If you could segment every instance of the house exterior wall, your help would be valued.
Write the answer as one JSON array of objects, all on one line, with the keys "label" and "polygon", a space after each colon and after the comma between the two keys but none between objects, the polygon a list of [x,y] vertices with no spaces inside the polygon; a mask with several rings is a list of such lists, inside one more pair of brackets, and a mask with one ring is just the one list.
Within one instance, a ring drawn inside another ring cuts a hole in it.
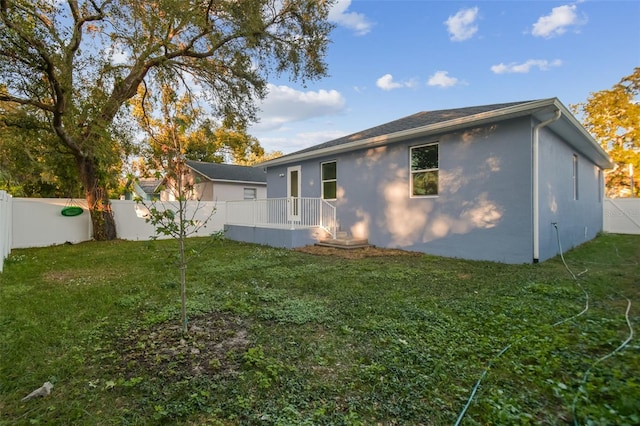
[{"label": "house exterior wall", "polygon": [[257,199],[265,199],[267,195],[266,185],[258,185],[251,183],[241,183],[219,182],[208,182],[208,184],[213,184],[213,200],[224,201],[235,201],[244,199],[244,188],[252,188],[256,189]]},{"label": "house exterior wall", "polygon": [[[571,147],[546,127],[540,130],[539,142],[540,156],[540,261],[559,255],[558,238],[564,251],[592,239],[603,229],[603,184],[602,171],[592,162]],[[574,154],[577,159],[577,200],[574,196]]]},{"label": "house exterior wall", "polygon": [[[192,195],[188,198],[192,200],[211,201],[235,201],[244,199],[244,188],[252,188],[256,189],[257,199],[266,198],[267,194],[266,188],[266,184],[258,184],[251,182],[240,182],[210,181],[198,176],[192,172],[187,175],[188,184],[193,186]],[[176,197],[172,190],[163,190],[161,196],[161,201],[174,201]]]},{"label": "house exterior wall", "polygon": [[239,241],[284,248],[291,248],[300,247],[313,244],[317,241],[317,235],[320,231],[314,228],[300,229],[283,229],[260,227],[234,225],[224,224],[225,237],[235,241]]},{"label": "house exterior wall", "polygon": [[[337,160],[337,187],[338,198],[335,202],[340,229],[358,238],[368,238],[369,242],[377,246],[410,250],[451,257],[525,264],[532,261],[531,137],[531,123],[529,118],[520,118],[456,133],[412,140],[395,144],[302,162],[301,197],[321,197],[320,164],[325,161]],[[409,147],[435,142],[439,143],[439,195],[434,197],[410,197]],[[286,197],[286,169],[295,163],[268,168],[268,197]]]}]

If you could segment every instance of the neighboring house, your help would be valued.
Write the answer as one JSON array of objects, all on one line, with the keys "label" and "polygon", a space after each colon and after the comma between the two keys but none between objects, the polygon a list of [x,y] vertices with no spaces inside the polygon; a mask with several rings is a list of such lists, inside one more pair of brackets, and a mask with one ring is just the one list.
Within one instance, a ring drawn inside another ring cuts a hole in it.
[{"label": "neighboring house", "polygon": [[[268,200],[289,198],[289,216],[298,197],[323,199],[333,204],[339,229],[379,247],[397,248],[451,257],[512,263],[528,263],[546,260],[558,254],[560,245],[567,250],[595,237],[603,226],[603,170],[613,167],[612,160],[557,98],[422,112],[262,163],[258,166],[267,170]],[[257,235],[240,226],[227,225],[227,236],[247,241]],[[303,238],[280,239],[272,233],[273,245],[295,246],[306,242]]]},{"label": "neighboring house", "polygon": [[[262,168],[216,163],[203,162],[187,160],[186,164],[189,170],[188,180],[193,189],[188,198],[203,201],[253,200],[266,197],[266,175]],[[163,201],[176,199],[174,194],[166,188],[161,195]]]},{"label": "neighboring house", "polygon": [[129,199],[129,200],[137,198],[147,201],[152,200],[160,200],[160,192],[163,181],[162,179],[146,178],[141,178],[136,180],[130,179],[127,183],[125,191],[125,199]]}]

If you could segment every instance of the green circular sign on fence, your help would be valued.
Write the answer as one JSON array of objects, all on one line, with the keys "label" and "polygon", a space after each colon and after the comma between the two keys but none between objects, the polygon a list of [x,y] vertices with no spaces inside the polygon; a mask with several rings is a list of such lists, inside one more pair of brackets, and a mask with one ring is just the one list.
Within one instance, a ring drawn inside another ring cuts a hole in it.
[{"label": "green circular sign on fence", "polygon": [[68,207],[64,207],[61,211],[61,214],[68,217],[77,216],[83,213],[83,211],[82,207],[76,206],[66,206]]}]

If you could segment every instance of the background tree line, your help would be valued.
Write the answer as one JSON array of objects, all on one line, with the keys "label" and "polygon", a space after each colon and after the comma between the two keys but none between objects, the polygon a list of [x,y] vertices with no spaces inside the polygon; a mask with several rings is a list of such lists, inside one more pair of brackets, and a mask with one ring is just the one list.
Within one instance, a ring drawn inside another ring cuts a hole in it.
[{"label": "background tree line", "polygon": [[[266,96],[266,85],[270,75],[285,73],[297,80],[317,79],[326,74],[325,56],[331,28],[327,18],[332,1],[302,0],[245,0],[241,1],[173,0],[0,0],[0,85],[3,185],[16,189],[33,187],[33,176],[50,185],[55,195],[82,192],[90,210],[95,240],[110,240],[117,236],[109,199],[116,188],[126,162],[140,148],[133,137],[132,100],[143,85],[152,93],[160,93],[164,83],[171,82],[178,94],[197,84],[201,89],[200,101],[206,105],[208,113],[228,129],[241,135],[246,124],[256,120],[256,102]],[[29,177],[11,167],[19,159],[31,173]],[[240,138],[228,138],[232,153],[240,152],[236,145]],[[246,137],[253,153],[259,152],[256,142]],[[43,194],[44,184],[37,191]]]},{"label": "background tree line", "polygon": [[630,174],[631,170],[635,171],[635,175],[640,174],[640,67],[636,67],[630,75],[624,77],[610,89],[598,91],[590,94],[586,102],[571,106],[575,113],[582,116],[583,125],[594,137],[611,157],[615,164],[614,169],[606,172],[606,191],[608,197],[631,196],[640,197],[640,175],[632,180]]}]

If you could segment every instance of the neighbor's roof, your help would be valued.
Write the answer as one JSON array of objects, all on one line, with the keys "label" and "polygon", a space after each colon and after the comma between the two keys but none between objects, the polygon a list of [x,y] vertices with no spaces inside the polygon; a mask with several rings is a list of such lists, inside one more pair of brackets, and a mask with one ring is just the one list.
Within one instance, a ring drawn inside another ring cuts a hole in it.
[{"label": "neighbor's roof", "polygon": [[548,126],[562,136],[579,151],[603,168],[609,168],[613,166],[611,159],[564,105],[556,98],[538,100],[493,104],[452,109],[421,112],[346,136],[317,145],[259,164],[259,166],[273,166],[333,154],[374,147],[417,137],[421,137],[460,130],[472,126],[477,126],[528,115],[533,116],[540,121],[544,121],[552,117],[559,109],[562,113],[561,118]]},{"label": "neighbor's roof", "polygon": [[266,184],[266,175],[262,169],[248,166],[243,166],[218,163],[203,162],[188,160],[186,165],[204,177],[212,181],[239,182]]},{"label": "neighbor's roof", "polygon": [[137,182],[138,186],[147,194],[153,194],[157,192],[159,188],[159,186],[163,183],[163,179],[147,178],[140,178]]}]

